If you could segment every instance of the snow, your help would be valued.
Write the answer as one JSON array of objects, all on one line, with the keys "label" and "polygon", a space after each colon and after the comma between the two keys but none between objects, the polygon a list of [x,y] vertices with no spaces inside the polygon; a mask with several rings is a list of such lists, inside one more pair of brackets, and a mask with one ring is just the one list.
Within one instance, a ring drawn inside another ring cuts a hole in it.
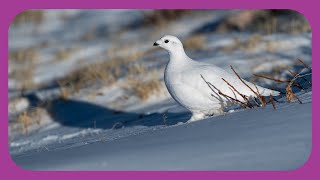
[{"label": "snow", "polygon": [[[199,11],[184,16],[165,25],[139,26],[144,17],[142,11],[130,10],[49,10],[45,12],[44,22],[38,25],[26,24],[11,27],[9,31],[9,52],[33,47],[39,52],[39,58],[34,62],[18,62],[9,60],[8,98],[9,124],[9,150],[13,160],[22,168],[40,170],[282,170],[295,169],[303,165],[309,157],[311,148],[311,117],[312,95],[311,89],[295,91],[304,104],[286,102],[285,97],[278,99],[276,111],[270,106],[247,110],[235,106],[228,109],[224,115],[211,117],[195,123],[186,123],[191,114],[175,102],[168,93],[163,83],[163,73],[169,58],[164,50],[155,50],[152,44],[165,34],[177,35],[183,41],[192,36],[197,29],[217,21],[229,14],[239,11]],[[253,73],[262,73],[271,74],[278,73],[277,68],[296,69],[296,58],[300,58],[311,67],[311,33],[305,32],[296,34],[282,33],[261,34],[261,39],[254,47],[247,49],[236,48],[227,50],[235,45],[235,39],[245,42],[252,38],[252,33],[244,32],[228,32],[226,33],[206,33],[203,48],[186,50],[187,55],[191,58],[214,64],[232,73],[230,65],[246,80],[251,79]],[[143,81],[155,76],[162,84],[160,90],[145,100],[140,99],[123,88],[128,82],[128,77],[120,77],[114,84],[102,85],[97,83],[79,90],[66,100],[58,99],[60,91],[55,82],[76,69],[95,63],[108,61],[110,56],[107,51],[127,47],[127,52],[120,52],[115,55],[121,57],[126,53],[131,52],[143,53],[133,63],[146,67],[146,74],[142,74],[137,81]],[[31,124],[27,135],[23,133],[23,128],[17,117],[23,112],[36,106],[40,102],[49,102],[50,108],[43,106],[40,124]],[[32,71],[30,77],[39,88],[26,90],[22,93],[19,89],[24,82],[10,75],[24,68]],[[76,49],[65,59],[56,59],[56,51],[69,48]],[[83,40],[83,36],[88,33],[94,33],[97,38],[90,40]],[[259,81],[260,85],[273,88],[275,84],[268,81]],[[276,75],[281,79],[285,79],[289,74],[284,72]]]},{"label": "snow", "polygon": [[23,156],[13,156],[13,160],[22,168],[40,170],[56,170],[60,169],[69,170],[179,170],[292,170],[300,167],[307,161],[311,150],[311,91],[305,95],[304,104],[292,103],[293,104],[282,103],[278,104],[276,111],[270,106],[253,110],[244,110],[191,123],[185,123],[147,131],[140,134],[124,137],[110,141],[102,141],[91,143],[75,148],[58,149],[33,153]]}]

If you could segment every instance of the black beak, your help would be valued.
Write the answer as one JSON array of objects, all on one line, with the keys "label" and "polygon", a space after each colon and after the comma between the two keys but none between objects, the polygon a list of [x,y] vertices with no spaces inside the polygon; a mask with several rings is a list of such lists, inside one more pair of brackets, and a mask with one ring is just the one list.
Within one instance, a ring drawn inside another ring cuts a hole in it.
[{"label": "black beak", "polygon": [[155,42],[153,45],[154,46],[158,46],[159,44]]}]

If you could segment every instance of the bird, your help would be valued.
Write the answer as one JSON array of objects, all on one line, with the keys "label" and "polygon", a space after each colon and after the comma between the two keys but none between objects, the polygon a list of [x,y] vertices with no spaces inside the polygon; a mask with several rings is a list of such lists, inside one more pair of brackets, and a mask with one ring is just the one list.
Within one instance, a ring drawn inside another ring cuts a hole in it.
[{"label": "bird", "polygon": [[[166,66],[164,72],[164,81],[169,93],[176,102],[190,111],[192,115],[188,122],[198,121],[199,120],[216,115],[220,115],[224,113],[226,107],[234,103],[235,100],[246,103],[246,99],[242,96],[253,98],[257,96],[252,90],[253,89],[258,91],[261,96],[276,96],[280,95],[280,92],[262,87],[254,84],[242,79],[235,74],[230,73],[223,69],[215,65],[194,60],[189,57],[185,52],[182,42],[177,37],[170,35],[166,35],[154,42],[153,46],[157,46],[166,50],[169,54],[169,61]],[[225,81],[232,85],[237,91],[236,91],[229,85]],[[221,93],[225,94],[226,96],[221,95]],[[233,97],[233,101],[229,100]]]}]

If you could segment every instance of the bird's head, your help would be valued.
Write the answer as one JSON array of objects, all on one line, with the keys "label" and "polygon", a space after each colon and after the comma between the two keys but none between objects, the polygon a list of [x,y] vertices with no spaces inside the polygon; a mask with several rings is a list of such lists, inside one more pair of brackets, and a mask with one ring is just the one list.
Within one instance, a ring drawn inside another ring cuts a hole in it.
[{"label": "bird's head", "polygon": [[153,46],[157,46],[161,47],[165,49],[170,53],[179,52],[182,50],[184,53],[183,45],[180,40],[176,37],[171,35],[165,35],[154,43]]}]

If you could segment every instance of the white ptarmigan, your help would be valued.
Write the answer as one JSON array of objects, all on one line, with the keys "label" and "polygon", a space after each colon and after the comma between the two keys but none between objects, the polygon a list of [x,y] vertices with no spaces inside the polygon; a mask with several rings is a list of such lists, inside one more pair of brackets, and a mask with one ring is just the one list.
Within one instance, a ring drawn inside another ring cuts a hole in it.
[{"label": "white ptarmigan", "polygon": [[[152,44],[155,46],[159,46],[169,51],[170,59],[165,69],[164,76],[164,80],[167,88],[170,94],[173,98],[176,101],[181,105],[192,112],[192,116],[189,121],[194,121],[202,119],[209,116],[223,113],[224,107],[230,104],[230,100],[219,94],[219,90],[228,96],[243,102],[246,102],[238,93],[233,91],[231,87],[221,79],[223,78],[227,81],[242,94],[248,97],[253,97],[257,96],[234,74],[231,74],[220,68],[213,65],[195,61],[188,57],[185,52],[181,41],[176,37],[170,35],[166,35]],[[257,86],[257,88],[262,96],[276,96],[280,94],[280,92]],[[253,89],[255,90],[256,86],[248,81],[242,80]],[[204,79],[214,86],[210,89]]]}]

